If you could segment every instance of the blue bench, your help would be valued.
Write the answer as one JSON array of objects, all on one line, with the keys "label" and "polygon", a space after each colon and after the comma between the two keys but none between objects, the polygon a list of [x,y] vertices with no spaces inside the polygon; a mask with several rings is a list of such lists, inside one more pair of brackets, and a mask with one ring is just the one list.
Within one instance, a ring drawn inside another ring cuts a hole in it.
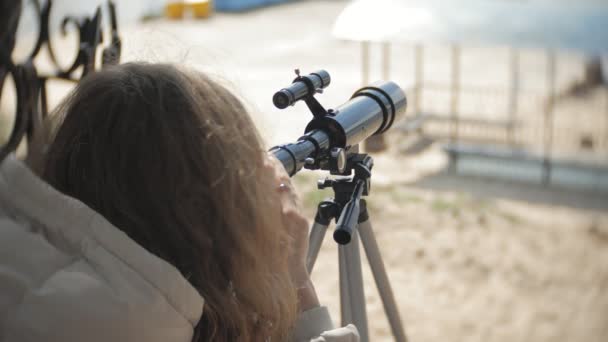
[{"label": "blue bench", "polygon": [[541,155],[524,149],[484,144],[486,145],[459,143],[446,145],[442,148],[448,154],[450,161],[449,168],[453,171],[466,174],[483,176],[535,183],[553,184],[564,187],[596,191],[604,193],[608,192],[608,166],[596,161],[580,159],[576,160],[565,160],[558,157],[547,159]]}]

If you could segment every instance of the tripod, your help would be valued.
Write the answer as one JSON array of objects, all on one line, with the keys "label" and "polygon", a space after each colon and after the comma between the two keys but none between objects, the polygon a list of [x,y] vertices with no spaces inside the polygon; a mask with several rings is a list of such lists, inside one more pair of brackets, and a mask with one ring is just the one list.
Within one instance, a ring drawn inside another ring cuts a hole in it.
[{"label": "tripod", "polygon": [[342,326],[353,323],[359,331],[362,342],[369,341],[368,325],[360,256],[359,240],[361,240],[381,298],[395,340],[399,342],[406,342],[407,340],[390,284],[372,228],[366,203],[361,197],[369,194],[370,186],[371,170],[373,166],[373,160],[369,155],[356,153],[348,157],[346,163],[346,171],[354,171],[354,176],[334,179],[319,180],[318,189],[332,187],[335,195],[334,199],[322,201],[318,206],[309,239],[309,249],[307,257],[307,267],[310,274],[313,268],[328,227],[332,219],[336,219],[336,229],[334,233],[334,238],[339,244],[339,271],[341,318]]}]

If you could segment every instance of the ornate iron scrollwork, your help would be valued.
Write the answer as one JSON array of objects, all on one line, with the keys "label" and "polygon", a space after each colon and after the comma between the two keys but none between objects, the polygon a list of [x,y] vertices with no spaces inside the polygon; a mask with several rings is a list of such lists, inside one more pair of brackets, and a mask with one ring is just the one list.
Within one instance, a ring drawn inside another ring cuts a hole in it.
[{"label": "ornate iron scrollwork", "polygon": [[[53,0],[46,0],[43,5],[37,0],[32,0],[39,25],[38,35],[34,47],[25,60],[20,62],[15,62],[12,56],[16,40],[17,29],[22,10],[22,4],[20,0],[6,2],[9,8],[0,8],[6,17],[0,28],[0,100],[5,82],[8,76],[12,77],[15,88],[16,100],[16,109],[14,125],[7,143],[0,150],[0,161],[16,148],[26,134],[29,141],[33,138],[34,132],[48,114],[47,97],[47,80],[52,79],[61,79],[76,82],[89,73],[96,70],[95,62],[98,51],[102,48],[101,67],[118,63],[121,55],[121,40],[118,32],[115,5],[111,0],[107,2],[110,26],[109,30],[111,36],[108,44],[104,45],[101,6],[97,7],[93,16],[81,18],[70,16],[64,18],[60,26],[62,36],[67,36],[69,24],[77,28],[79,45],[76,57],[70,67],[64,68],[59,64],[51,41],[50,21],[49,21]],[[35,60],[40,52],[45,46],[56,71],[50,74],[40,74],[35,65]]]}]

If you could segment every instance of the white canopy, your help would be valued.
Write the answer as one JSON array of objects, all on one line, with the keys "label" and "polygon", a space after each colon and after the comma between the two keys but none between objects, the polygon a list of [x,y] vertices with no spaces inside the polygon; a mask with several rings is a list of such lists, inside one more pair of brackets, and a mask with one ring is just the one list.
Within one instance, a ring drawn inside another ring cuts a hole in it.
[{"label": "white canopy", "polygon": [[360,41],[405,41],[409,42],[508,45],[518,47],[529,47],[574,50],[595,54],[608,52],[608,1],[554,1],[458,0],[429,1],[403,0],[356,0],[351,2],[337,18],[333,31],[334,36],[341,39]]}]

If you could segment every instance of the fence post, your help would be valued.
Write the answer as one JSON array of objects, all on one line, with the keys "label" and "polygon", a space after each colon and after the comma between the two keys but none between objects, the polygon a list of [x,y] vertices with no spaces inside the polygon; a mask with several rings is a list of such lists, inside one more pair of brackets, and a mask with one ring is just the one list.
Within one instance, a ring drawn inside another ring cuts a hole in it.
[{"label": "fence post", "polygon": [[[368,152],[378,152],[386,150],[387,146],[384,133],[380,135],[373,135],[365,141],[365,150]],[[382,76],[384,80],[388,80],[390,76],[390,42],[382,42]],[[364,67],[364,71],[366,75],[363,86],[367,86],[369,73],[369,45],[365,49],[364,47],[363,56],[367,61],[367,68]]]},{"label": "fence post", "polygon": [[370,42],[368,41],[365,41],[361,42],[361,52],[362,74],[362,86],[364,86],[368,85],[369,81],[369,77],[370,55]]},{"label": "fence post", "polygon": [[553,144],[554,109],[555,86],[556,70],[556,55],[554,50],[547,50],[547,103],[545,107],[544,118],[544,128],[543,137],[544,141],[543,152],[543,163],[542,184],[548,186],[551,181],[551,174],[552,170],[551,159]]},{"label": "fence post", "polygon": [[[607,151],[608,149],[608,89],[606,89],[604,93],[604,97],[605,101],[604,105],[605,107],[605,125],[604,130],[605,128],[604,137],[604,147]],[[605,80],[605,82],[608,82],[608,80]]]},{"label": "fence post", "polygon": [[[450,109],[451,113],[450,138],[450,143],[453,147],[457,147],[459,140],[459,107],[460,85],[460,47],[455,43],[451,48],[451,104]],[[450,155],[450,172],[456,172],[458,168],[458,153],[457,149],[452,149],[453,151]]]},{"label": "fence post", "polygon": [[422,109],[422,99],[423,77],[424,79],[423,70],[423,59],[424,49],[421,43],[415,46],[415,57],[414,62],[415,74],[414,97],[414,115],[420,114]]},{"label": "fence post", "polygon": [[390,42],[386,41],[382,43],[382,76],[383,80],[388,80],[390,76],[390,53],[391,51],[390,46]]},{"label": "fence post", "polygon": [[511,84],[509,97],[508,118],[508,126],[507,139],[509,144],[514,147],[516,143],[515,130],[515,126],[519,104],[520,69],[519,68],[519,51],[515,48],[510,48],[510,60]]}]

